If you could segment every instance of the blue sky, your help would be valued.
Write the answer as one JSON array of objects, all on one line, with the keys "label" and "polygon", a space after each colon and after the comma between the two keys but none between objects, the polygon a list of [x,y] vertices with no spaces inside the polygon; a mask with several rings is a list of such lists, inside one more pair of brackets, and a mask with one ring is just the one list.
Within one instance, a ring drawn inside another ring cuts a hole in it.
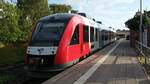
[{"label": "blue sky", "polygon": [[[124,23],[124,22],[133,17],[136,11],[138,11],[139,7],[139,1],[141,0],[49,0],[49,4],[55,3],[60,4],[66,4],[70,5],[75,9],[79,10],[80,12],[84,12],[91,16],[92,17],[93,17],[97,20],[98,20],[102,21],[105,25],[114,27],[116,29],[126,29]],[[143,9],[148,10],[150,10],[150,0],[143,0]]]}]

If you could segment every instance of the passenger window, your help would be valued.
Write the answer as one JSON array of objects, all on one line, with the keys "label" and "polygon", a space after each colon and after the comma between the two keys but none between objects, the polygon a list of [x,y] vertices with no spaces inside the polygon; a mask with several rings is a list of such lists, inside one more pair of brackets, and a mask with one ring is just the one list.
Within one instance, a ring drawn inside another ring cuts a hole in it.
[{"label": "passenger window", "polygon": [[96,41],[98,41],[98,29],[96,27]]},{"label": "passenger window", "polygon": [[105,41],[109,40],[108,39],[108,31],[106,31],[105,34]]},{"label": "passenger window", "polygon": [[105,31],[102,31],[102,39],[104,42],[105,38]]},{"label": "passenger window", "polygon": [[89,42],[89,27],[85,25],[83,27],[83,38],[84,42]]},{"label": "passenger window", "polygon": [[79,25],[77,25],[75,29],[74,33],[72,37],[70,45],[80,44],[79,43]]}]

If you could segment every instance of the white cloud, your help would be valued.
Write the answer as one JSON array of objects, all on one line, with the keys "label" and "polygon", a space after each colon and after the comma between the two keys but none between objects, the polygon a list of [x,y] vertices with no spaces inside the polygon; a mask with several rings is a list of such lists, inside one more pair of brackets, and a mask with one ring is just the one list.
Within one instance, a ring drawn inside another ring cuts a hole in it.
[{"label": "white cloud", "polygon": [[77,6],[78,10],[84,12],[85,12],[91,16],[98,20],[101,20],[104,24],[117,28],[125,28],[124,22],[133,17],[135,13],[138,9],[137,7],[140,7],[138,6],[139,1],[137,0],[66,0],[66,4],[71,4],[69,5]]},{"label": "white cloud", "polygon": [[129,4],[135,2],[137,0],[114,0],[111,2],[118,4],[123,4],[121,3],[125,4]]}]

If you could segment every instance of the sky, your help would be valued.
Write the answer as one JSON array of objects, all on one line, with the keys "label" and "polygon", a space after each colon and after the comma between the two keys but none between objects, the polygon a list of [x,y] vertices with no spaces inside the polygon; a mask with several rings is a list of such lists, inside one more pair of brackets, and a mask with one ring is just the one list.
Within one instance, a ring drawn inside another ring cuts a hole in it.
[{"label": "sky", "polygon": [[[100,21],[105,25],[109,27],[110,26],[116,29],[129,29],[127,28],[126,28],[124,23],[129,19],[133,17],[134,17],[135,13],[139,10],[140,6],[139,7],[140,0],[48,0],[49,4],[65,4],[70,5],[72,6],[74,10],[78,10],[79,12],[83,12],[99,21]],[[150,0],[142,0],[143,2],[143,10],[150,10]],[[17,0],[11,0],[13,1],[15,2]],[[6,0],[6,1],[10,1],[10,0]]]},{"label": "sky", "polygon": [[[140,6],[139,7],[140,0],[49,0],[49,4],[54,4],[52,3],[59,4],[65,4],[70,5],[74,8],[73,9],[80,11],[78,12],[85,12],[85,13],[99,21],[103,21],[101,22],[107,26],[110,26],[116,29],[127,29],[124,24],[127,20],[133,17],[138,10],[139,10]],[[149,6],[150,0],[143,0],[143,9],[146,10],[150,10],[150,4]]]}]

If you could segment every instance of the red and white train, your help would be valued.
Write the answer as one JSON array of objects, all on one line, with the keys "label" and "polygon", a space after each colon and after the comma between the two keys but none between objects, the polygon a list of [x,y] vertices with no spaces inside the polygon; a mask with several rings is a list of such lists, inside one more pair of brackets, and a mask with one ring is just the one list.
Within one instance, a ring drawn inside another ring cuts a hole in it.
[{"label": "red and white train", "polygon": [[28,66],[28,70],[31,71],[44,71],[61,70],[72,65],[76,63],[82,58],[99,49],[105,46],[114,41],[115,41],[115,34],[113,30],[102,25],[94,20],[78,14],[58,13],[59,14],[55,14],[41,18],[37,23],[32,34],[32,36],[26,51],[26,57],[25,61]]}]

